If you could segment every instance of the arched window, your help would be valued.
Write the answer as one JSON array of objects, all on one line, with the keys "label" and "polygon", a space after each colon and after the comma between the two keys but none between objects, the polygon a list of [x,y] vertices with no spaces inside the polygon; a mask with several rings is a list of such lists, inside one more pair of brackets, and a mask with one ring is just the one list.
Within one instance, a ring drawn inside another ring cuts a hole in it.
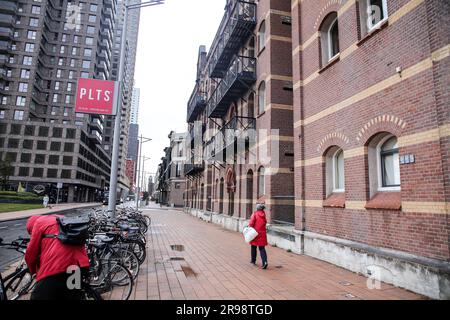
[{"label": "arched window", "polygon": [[266,101],[266,86],[264,80],[260,85],[258,89],[258,108],[259,114],[263,113],[265,109]]},{"label": "arched window", "polygon": [[333,193],[340,193],[345,191],[345,181],[344,158],[344,154],[343,150],[338,147],[333,147],[326,153],[326,185],[327,189],[326,192],[327,196]]},{"label": "arched window", "polygon": [[381,188],[385,188],[400,187],[400,172],[399,153],[397,139],[395,136],[389,136],[380,142],[379,157],[379,161],[381,184]]},{"label": "arched window", "polygon": [[368,145],[368,163],[369,171],[370,193],[371,197],[375,195],[378,191],[399,191],[401,188],[399,151],[397,137],[388,133],[384,132],[376,135],[372,138]]},{"label": "arched window", "polygon": [[260,167],[260,168],[258,171],[258,198],[264,195],[265,195],[266,190],[265,189],[265,169],[264,167]]},{"label": "arched window", "polygon": [[338,17],[336,11],[328,15],[323,22],[320,30],[321,42],[322,65],[325,65],[339,54],[340,50],[339,43],[339,34]]},{"label": "arched window", "polygon": [[265,46],[266,38],[266,32],[265,21],[262,21],[258,32],[258,49],[259,53]]}]

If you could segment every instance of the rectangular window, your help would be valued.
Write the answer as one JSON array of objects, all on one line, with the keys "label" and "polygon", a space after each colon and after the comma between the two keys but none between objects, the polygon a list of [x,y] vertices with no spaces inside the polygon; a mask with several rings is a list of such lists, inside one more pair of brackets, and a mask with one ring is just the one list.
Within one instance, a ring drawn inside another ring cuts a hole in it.
[{"label": "rectangular window", "polygon": [[68,82],[70,83],[67,83],[67,91],[70,92],[72,91],[72,83]]},{"label": "rectangular window", "polygon": [[14,120],[23,120],[24,116],[24,111],[22,110],[15,110],[14,113]]},{"label": "rectangular window", "polygon": [[87,33],[90,34],[94,34],[95,32],[95,27],[93,26],[87,26]]},{"label": "rectangular window", "polygon": [[34,52],[35,45],[32,43],[26,43],[25,46],[25,51],[28,52]]},{"label": "rectangular window", "polygon": [[30,18],[29,22],[29,26],[34,27],[38,27],[39,23],[39,19],[37,18]]},{"label": "rectangular window", "polygon": [[99,7],[95,4],[91,4],[90,7],[90,11],[92,12],[96,12],[97,11],[97,7]]},{"label": "rectangular window", "polygon": [[33,171],[33,177],[43,177],[43,168],[34,168]]},{"label": "rectangular window", "polygon": [[28,90],[28,83],[26,83],[20,82],[19,84],[18,91],[21,92],[27,92]]},{"label": "rectangular window", "polygon": [[58,169],[47,169],[47,177],[50,178],[57,178]]},{"label": "rectangular window", "polygon": [[46,150],[47,148],[47,141],[37,141],[37,150]]},{"label": "rectangular window", "polygon": [[27,125],[26,127],[25,125],[25,136],[34,136],[35,127],[31,125]]},{"label": "rectangular window", "polygon": [[26,101],[26,97],[21,96],[17,96],[16,101],[16,106],[25,106]]},{"label": "rectangular window", "polygon": [[21,69],[20,72],[20,77],[23,79],[30,79],[30,70],[25,69]]},{"label": "rectangular window", "polygon": [[10,133],[14,135],[21,135],[21,130],[22,126],[17,124],[12,124],[10,129]]},{"label": "rectangular window", "polygon": [[60,54],[64,54],[65,52],[65,48],[66,48],[63,44],[60,48]]},{"label": "rectangular window", "polygon": [[41,10],[40,11],[41,7],[39,6],[37,6],[33,5],[31,9],[31,13],[36,14],[40,14]]},{"label": "rectangular window", "polygon": [[59,102],[58,101],[58,96],[60,95],[56,94],[53,94],[53,100],[51,100],[55,103]]},{"label": "rectangular window", "polygon": [[50,154],[48,163],[52,165],[58,165],[59,163],[59,156],[57,155],[51,155]]},{"label": "rectangular window", "polygon": [[63,77],[62,76],[62,70],[61,69],[57,69],[56,77],[59,78]]},{"label": "rectangular window", "polygon": [[19,170],[19,176],[24,177],[28,176],[29,174],[29,167],[20,167]]},{"label": "rectangular window", "polygon": [[62,128],[58,128],[57,127],[53,128],[53,137],[56,138],[61,138],[62,136]]},{"label": "rectangular window", "polygon": [[74,71],[70,70],[69,73],[68,79],[69,77],[69,79],[73,79],[74,75]]},{"label": "rectangular window", "polygon": [[77,44],[78,42],[79,44],[79,36],[77,36],[75,35],[73,39],[73,42]]},{"label": "rectangular window", "polygon": [[84,50],[84,56],[90,57],[92,54],[92,50],[87,48],[85,49]]},{"label": "rectangular window", "polygon": [[24,163],[30,163],[31,161],[31,153],[22,153],[21,156],[21,162]]},{"label": "rectangular window", "polygon": [[45,162],[45,155],[43,154],[37,154],[35,155],[35,159],[34,163],[37,164],[44,164]]},{"label": "rectangular window", "polygon": [[66,95],[65,98],[65,102],[66,104],[70,104],[71,100],[71,96],[70,95]]},{"label": "rectangular window", "polygon": [[30,39],[35,40],[36,38],[37,32],[35,31],[31,31],[31,30],[27,32],[27,38]]},{"label": "rectangular window", "polygon": [[11,139],[11,137],[8,141],[8,148],[18,148],[19,146],[19,140],[17,139]]},{"label": "rectangular window", "polygon": [[63,42],[67,42],[67,39],[68,35],[67,34],[63,34],[61,40]]},{"label": "rectangular window", "polygon": [[89,73],[87,72],[81,72],[81,73],[80,77],[83,78],[89,78]]},{"label": "rectangular window", "polygon": [[59,112],[59,107],[55,106],[54,105],[51,109],[51,115],[57,115]]},{"label": "rectangular window", "polygon": [[92,23],[95,23],[96,21],[96,15],[89,15],[88,21]]},{"label": "rectangular window", "polygon": [[5,110],[0,110],[0,119],[5,119]]},{"label": "rectangular window", "polygon": [[77,47],[73,47],[72,50],[72,55],[77,55],[77,50],[78,48]]},{"label": "rectangular window", "polygon": [[56,81],[54,87],[55,90],[59,90],[60,88],[60,82],[58,81]]},{"label": "rectangular window", "polygon": [[64,156],[63,159],[63,165],[70,166],[72,165],[73,161],[73,157],[68,156]]},{"label": "rectangular window", "polygon": [[30,56],[24,56],[23,59],[23,65],[32,65],[32,60],[34,59]]},{"label": "rectangular window", "polygon": [[85,44],[88,45],[93,45],[93,42],[94,38],[90,37],[86,37],[85,40]]},{"label": "rectangular window", "polygon": [[86,60],[83,60],[82,63],[82,67],[86,69],[90,68],[90,61]]},{"label": "rectangular window", "polygon": [[23,143],[23,149],[25,149],[32,150],[33,148],[33,140],[24,140]]},{"label": "rectangular window", "polygon": [[38,135],[41,137],[48,137],[49,135],[49,129],[50,128],[41,126],[40,128],[39,126]]},{"label": "rectangular window", "polygon": [[57,142],[53,141],[52,143],[51,141],[50,150],[53,151],[60,151],[61,147],[61,142]]},{"label": "rectangular window", "polygon": [[58,66],[63,66],[64,64],[64,58],[59,58],[58,61]]}]

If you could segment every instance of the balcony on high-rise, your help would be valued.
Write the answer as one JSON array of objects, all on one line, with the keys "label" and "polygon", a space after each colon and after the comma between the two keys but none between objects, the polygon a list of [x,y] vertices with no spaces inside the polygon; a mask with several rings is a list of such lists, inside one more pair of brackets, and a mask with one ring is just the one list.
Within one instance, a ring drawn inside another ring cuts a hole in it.
[{"label": "balcony on high-rise", "polygon": [[209,69],[209,75],[214,78],[222,78],[225,74],[230,63],[234,55],[238,53],[240,49],[248,38],[252,35],[253,31],[257,24],[256,9],[256,4],[252,2],[241,0],[233,0],[231,9],[226,14],[223,28],[217,36],[214,42],[208,69]]},{"label": "balcony on high-rise", "polygon": [[[13,14],[17,11],[17,2],[5,0],[1,0],[3,1],[0,1],[0,13]],[[1,17],[0,19],[1,21]]]},{"label": "balcony on high-rise", "polygon": [[206,105],[206,97],[205,93],[201,92],[198,87],[199,86],[196,86],[188,102],[187,111],[187,122],[191,122],[195,120],[197,116],[201,113]]},{"label": "balcony on high-rise", "polygon": [[226,114],[231,103],[248,91],[251,86],[256,80],[256,59],[242,56],[235,56],[223,79],[220,82],[208,101],[208,117],[213,118],[221,118]]}]

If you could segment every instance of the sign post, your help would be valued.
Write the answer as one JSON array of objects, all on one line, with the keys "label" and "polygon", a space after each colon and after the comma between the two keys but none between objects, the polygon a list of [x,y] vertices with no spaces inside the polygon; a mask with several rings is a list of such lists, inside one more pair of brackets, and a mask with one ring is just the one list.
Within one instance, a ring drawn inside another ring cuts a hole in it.
[{"label": "sign post", "polygon": [[56,204],[60,203],[59,202],[59,197],[60,189],[62,189],[63,185],[64,184],[60,182],[58,183],[57,184],[57,195]]},{"label": "sign post", "polygon": [[108,81],[83,78],[79,78],[77,86],[77,94],[75,104],[75,112],[80,113],[103,115],[115,115],[116,111],[114,107],[114,100],[117,84],[113,81]]}]

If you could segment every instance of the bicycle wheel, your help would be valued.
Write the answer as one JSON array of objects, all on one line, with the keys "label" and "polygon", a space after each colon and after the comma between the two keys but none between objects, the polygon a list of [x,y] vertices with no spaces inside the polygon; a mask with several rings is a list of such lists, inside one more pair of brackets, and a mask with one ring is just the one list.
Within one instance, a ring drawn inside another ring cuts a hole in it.
[{"label": "bicycle wheel", "polygon": [[28,293],[32,287],[33,281],[34,279],[27,269],[23,269],[14,276],[8,282],[5,286],[6,295],[8,300],[17,300]]},{"label": "bicycle wheel", "polygon": [[133,280],[136,279],[139,273],[139,269],[140,265],[139,260],[136,254],[130,250],[126,248],[120,246],[116,246],[115,249],[115,254],[111,255],[110,259],[112,259],[118,261],[130,271],[133,277]]},{"label": "bicycle wheel", "polygon": [[108,297],[111,300],[128,300],[131,294],[133,287],[133,279],[131,274],[129,270],[121,264],[116,263],[111,266],[111,268],[109,271],[105,280],[109,282],[113,289],[109,292]]},{"label": "bicycle wheel", "polygon": [[128,249],[133,252],[135,253],[139,260],[140,265],[141,264],[145,261],[146,257],[146,245],[140,241],[138,240],[127,240],[124,242],[128,245]]},{"label": "bicycle wheel", "polygon": [[83,293],[82,300],[103,300],[102,296],[92,287],[88,284],[84,284],[82,288]]}]

